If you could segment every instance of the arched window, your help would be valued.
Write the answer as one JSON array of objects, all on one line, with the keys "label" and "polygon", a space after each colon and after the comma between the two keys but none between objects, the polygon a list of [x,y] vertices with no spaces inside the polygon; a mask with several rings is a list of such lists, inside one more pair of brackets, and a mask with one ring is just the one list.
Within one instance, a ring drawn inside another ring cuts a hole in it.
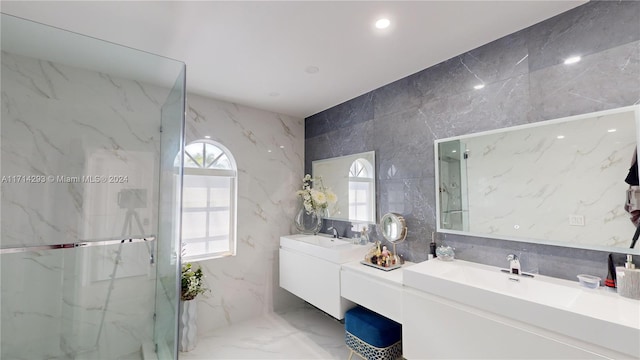
[{"label": "arched window", "polygon": [[355,220],[368,221],[375,218],[374,200],[375,194],[373,190],[374,181],[373,176],[373,168],[371,163],[367,160],[362,158],[357,158],[351,165],[349,171],[349,219]]},{"label": "arched window", "polygon": [[186,144],[184,152],[184,163],[182,225],[183,260],[188,261],[202,260],[226,256],[235,255],[236,251],[236,214],[237,192],[237,170],[235,162],[229,150],[219,143],[207,139]]}]

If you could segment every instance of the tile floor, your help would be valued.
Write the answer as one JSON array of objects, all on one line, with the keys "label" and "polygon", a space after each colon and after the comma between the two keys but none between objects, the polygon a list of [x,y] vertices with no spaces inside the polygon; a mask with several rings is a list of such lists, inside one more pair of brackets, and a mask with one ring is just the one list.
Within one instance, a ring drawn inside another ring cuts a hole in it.
[{"label": "tile floor", "polygon": [[196,348],[189,352],[179,354],[179,359],[189,360],[194,359],[292,359],[300,360],[313,359],[347,359],[349,351],[344,342],[344,325],[336,320],[307,304],[305,307],[293,309],[284,312],[268,314],[262,317],[216,330],[200,338]]}]

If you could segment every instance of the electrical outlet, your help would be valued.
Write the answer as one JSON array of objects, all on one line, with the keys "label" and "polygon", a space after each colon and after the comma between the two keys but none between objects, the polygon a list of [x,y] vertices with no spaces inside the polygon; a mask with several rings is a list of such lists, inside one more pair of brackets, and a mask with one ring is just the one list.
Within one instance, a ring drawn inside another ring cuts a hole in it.
[{"label": "electrical outlet", "polygon": [[583,215],[581,215],[571,214],[573,215],[569,215],[569,225],[574,226],[585,226],[585,219]]}]

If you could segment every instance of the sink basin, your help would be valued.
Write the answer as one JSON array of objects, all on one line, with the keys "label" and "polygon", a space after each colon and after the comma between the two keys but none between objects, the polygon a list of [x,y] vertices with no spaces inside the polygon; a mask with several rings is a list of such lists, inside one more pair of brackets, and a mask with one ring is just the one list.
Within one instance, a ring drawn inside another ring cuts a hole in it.
[{"label": "sink basin", "polygon": [[284,249],[295,251],[319,258],[335,263],[339,264],[362,259],[368,250],[368,246],[354,245],[349,241],[342,239],[334,239],[333,237],[320,235],[314,235],[294,234],[280,237],[280,247]]},{"label": "sink basin", "polygon": [[[589,289],[580,286],[578,282],[537,275],[533,278],[502,273],[501,268],[459,260],[449,262],[431,260],[413,266],[404,270],[403,279],[405,287],[417,289],[429,294],[457,302],[471,307],[516,320],[571,337],[592,343],[599,344],[635,357],[640,357],[640,346],[637,340],[640,336],[640,302],[624,298],[603,288],[597,289]],[[598,333],[592,330],[599,329]]]},{"label": "sink basin", "polygon": [[326,248],[330,248],[341,245],[350,244],[350,242],[340,239],[336,239],[332,237],[321,236],[317,235],[292,235],[293,238],[299,241]]},{"label": "sink basin", "polygon": [[[464,261],[457,261],[451,264],[437,260],[432,262],[431,266],[426,276],[433,276],[469,286],[511,296],[522,298],[556,307],[568,307],[576,303],[576,299],[583,293],[580,288],[555,283],[556,279],[546,277],[534,278],[512,275],[504,272],[500,268]],[[409,276],[411,282],[413,277]]]}]

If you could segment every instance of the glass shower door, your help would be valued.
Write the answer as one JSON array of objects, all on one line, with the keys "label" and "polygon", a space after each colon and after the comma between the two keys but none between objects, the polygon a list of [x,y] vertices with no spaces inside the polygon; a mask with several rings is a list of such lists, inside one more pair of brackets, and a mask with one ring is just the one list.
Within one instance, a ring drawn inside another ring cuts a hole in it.
[{"label": "glass shower door", "polygon": [[156,350],[159,359],[176,359],[178,350],[178,309],[180,298],[180,236],[181,214],[182,164],[185,102],[185,69],[183,68],[162,108],[161,122],[160,159],[159,209],[157,262],[154,335]]},{"label": "glass shower door", "polygon": [[141,358],[141,349],[152,350],[154,340],[162,338],[168,353],[160,359],[176,358],[179,250],[180,161],[175,162],[176,155],[182,153],[182,130],[184,119],[184,63],[0,13],[0,48],[2,105],[0,109],[0,282],[0,359],[104,360]]}]

